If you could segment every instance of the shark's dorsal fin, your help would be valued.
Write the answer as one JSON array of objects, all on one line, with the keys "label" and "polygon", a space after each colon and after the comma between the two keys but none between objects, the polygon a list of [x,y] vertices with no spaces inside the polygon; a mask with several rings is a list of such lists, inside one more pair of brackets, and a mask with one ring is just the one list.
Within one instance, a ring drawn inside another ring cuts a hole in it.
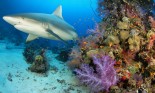
[{"label": "shark's dorsal fin", "polygon": [[37,38],[38,38],[38,36],[30,34],[29,34],[26,40],[26,42],[29,42]]},{"label": "shark's dorsal fin", "polygon": [[52,13],[55,15],[63,19],[62,14],[62,6],[61,5],[57,7],[57,9]]}]

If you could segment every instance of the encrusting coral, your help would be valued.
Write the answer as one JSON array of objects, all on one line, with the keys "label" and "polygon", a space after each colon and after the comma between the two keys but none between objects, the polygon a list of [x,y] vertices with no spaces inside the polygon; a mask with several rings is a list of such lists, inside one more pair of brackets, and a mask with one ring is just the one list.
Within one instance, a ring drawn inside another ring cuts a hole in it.
[{"label": "encrusting coral", "polygon": [[[134,93],[138,91],[138,93],[155,93],[155,68],[154,70],[155,64],[155,20],[154,15],[152,12],[155,6],[154,0],[98,0],[98,12],[102,18],[102,22],[98,23],[94,30],[88,30],[90,35],[86,37],[81,39],[76,47],[79,51],[76,51],[76,55],[70,57],[70,61],[69,63],[74,61],[76,64],[73,69],[75,69],[76,74],[80,81],[91,88],[93,93]],[[75,51],[75,47],[72,52]],[[75,61],[76,58],[76,63]]]}]

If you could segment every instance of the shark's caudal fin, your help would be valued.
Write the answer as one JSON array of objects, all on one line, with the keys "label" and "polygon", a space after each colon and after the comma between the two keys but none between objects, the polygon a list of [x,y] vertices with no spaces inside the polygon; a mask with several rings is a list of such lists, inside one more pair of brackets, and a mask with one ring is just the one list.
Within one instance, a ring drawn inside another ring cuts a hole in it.
[{"label": "shark's caudal fin", "polygon": [[29,42],[33,40],[38,38],[38,36],[30,34],[29,34],[26,40],[26,42]]},{"label": "shark's caudal fin", "polygon": [[52,13],[55,15],[63,19],[62,14],[62,6],[61,5],[57,7],[57,9]]}]

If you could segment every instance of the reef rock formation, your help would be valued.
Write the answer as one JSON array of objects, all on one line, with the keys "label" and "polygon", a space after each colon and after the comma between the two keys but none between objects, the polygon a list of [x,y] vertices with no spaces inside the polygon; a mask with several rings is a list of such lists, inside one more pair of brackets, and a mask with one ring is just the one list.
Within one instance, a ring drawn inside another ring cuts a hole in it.
[{"label": "reef rock formation", "polygon": [[[76,63],[76,66],[72,66],[75,70],[76,74],[80,81],[88,86],[90,86],[92,90],[96,89],[95,93],[105,92],[114,93],[135,93],[136,91],[144,93],[154,93],[155,84],[154,79],[155,81],[155,69],[154,71],[155,63],[155,16],[152,11],[155,9],[155,4],[153,0],[98,0],[98,11],[102,19],[102,21],[98,24],[94,30],[90,30],[90,35],[86,37],[79,40],[79,45],[77,49],[72,49],[71,53],[75,52],[76,56],[71,56],[69,61]],[[111,64],[111,61],[106,60],[100,56],[104,55],[103,54],[111,57],[115,62]],[[102,58],[94,56],[97,55]],[[74,65],[73,63],[70,65]],[[107,69],[110,68],[110,70]],[[106,81],[106,83],[103,82]],[[106,63],[106,68],[105,66]],[[103,70],[98,70],[101,69]]]}]

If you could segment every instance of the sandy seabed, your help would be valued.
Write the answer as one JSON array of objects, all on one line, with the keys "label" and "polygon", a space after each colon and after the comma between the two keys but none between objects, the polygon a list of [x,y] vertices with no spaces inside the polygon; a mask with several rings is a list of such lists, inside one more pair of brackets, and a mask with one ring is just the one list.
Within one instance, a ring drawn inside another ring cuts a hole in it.
[{"label": "sandy seabed", "polygon": [[90,93],[89,89],[85,87],[80,85],[79,82],[76,77],[72,74],[71,70],[67,67],[66,63],[56,60],[55,57],[58,54],[52,54],[52,52],[47,52],[50,66],[50,70],[48,71],[47,75],[44,75],[33,73],[27,70],[27,69],[29,66],[30,65],[26,63],[22,54],[23,50],[24,49],[17,49],[19,48],[13,49],[6,49],[6,44],[4,43],[0,43],[0,93]]}]

